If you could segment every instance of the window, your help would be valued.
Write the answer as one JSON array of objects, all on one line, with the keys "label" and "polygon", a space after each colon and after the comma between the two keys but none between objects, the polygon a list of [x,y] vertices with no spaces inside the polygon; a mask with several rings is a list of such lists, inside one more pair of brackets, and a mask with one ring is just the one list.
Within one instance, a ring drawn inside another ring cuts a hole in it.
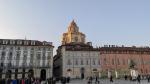
[{"label": "window", "polygon": [[17,50],[20,50],[20,47],[17,47]]},{"label": "window", "polygon": [[85,64],[83,63],[83,59],[81,59],[81,65]]},{"label": "window", "polygon": [[41,49],[39,46],[38,48],[39,52]]},{"label": "window", "polygon": [[6,53],[5,52],[2,52],[1,56],[2,54],[1,60],[4,60],[5,58]]},{"label": "window", "polygon": [[107,61],[105,57],[104,60],[104,65],[106,65]]},{"label": "window", "polygon": [[30,60],[33,60],[33,56],[35,55],[31,54],[30,55]]},{"label": "window", "polygon": [[33,41],[32,40],[31,45],[35,45],[35,41]]},{"label": "window", "polygon": [[18,40],[17,43],[19,45],[23,44],[21,43],[23,42]]},{"label": "window", "polygon": [[11,60],[12,58],[13,53],[11,52],[10,51],[8,60]]},{"label": "window", "polygon": [[89,65],[89,61],[90,60],[86,59],[86,64]]},{"label": "window", "polygon": [[28,55],[24,54],[23,60],[27,60],[27,56]]},{"label": "window", "polygon": [[120,62],[118,58],[117,61],[118,65],[120,65]]},{"label": "window", "polygon": [[75,65],[78,65],[78,59],[75,60]]},{"label": "window", "polygon": [[72,64],[70,59],[68,59],[67,64],[67,65],[71,65]]},{"label": "window", "polygon": [[3,40],[3,44],[7,44],[8,42],[9,41]]},{"label": "window", "polygon": [[2,52],[2,57],[5,56],[6,53],[4,52]]},{"label": "window", "polygon": [[5,50],[7,48],[4,46],[3,45],[2,50]]},{"label": "window", "polygon": [[116,64],[115,63],[114,59],[112,59],[112,65]]},{"label": "window", "polygon": [[37,54],[37,60],[40,60],[41,58],[41,54]]},{"label": "window", "polygon": [[3,67],[4,67],[4,64],[2,62],[0,66]]},{"label": "window", "polygon": [[100,58],[98,61],[98,65],[102,64],[100,62]]},{"label": "window", "polygon": [[14,40],[10,40],[10,43],[11,45],[16,43],[15,42]]},{"label": "window", "polygon": [[125,59],[122,59],[122,60],[123,63],[121,64],[125,65]]},{"label": "window", "polygon": [[46,50],[44,46],[43,51],[45,51]]},{"label": "window", "polygon": [[13,50],[13,47],[10,47],[10,50]]},{"label": "window", "polygon": [[48,51],[52,50],[50,49],[52,48],[48,48]]},{"label": "window", "polygon": [[51,56],[47,56],[47,60],[50,60],[51,58]]},{"label": "window", "polygon": [[33,46],[31,49],[32,50],[34,50]]},{"label": "window", "polygon": [[8,64],[8,67],[11,67],[12,65],[10,61]]},{"label": "window", "polygon": [[48,51],[48,55],[50,58],[52,53],[50,51],[49,53]]},{"label": "window", "polygon": [[75,42],[78,42],[78,37],[75,37]]},{"label": "window", "polygon": [[93,60],[93,65],[96,65],[95,61],[95,57]]},{"label": "window", "polygon": [[24,41],[24,45],[28,45],[28,41]]},{"label": "window", "polygon": [[19,60],[20,54],[21,53],[17,53],[16,59]]},{"label": "window", "polygon": [[27,47],[24,47],[24,50],[27,51]]}]

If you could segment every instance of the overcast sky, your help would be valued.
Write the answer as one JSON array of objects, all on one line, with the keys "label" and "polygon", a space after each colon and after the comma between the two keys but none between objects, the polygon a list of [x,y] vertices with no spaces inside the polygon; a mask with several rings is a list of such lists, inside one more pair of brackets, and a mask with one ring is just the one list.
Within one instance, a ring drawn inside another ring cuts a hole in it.
[{"label": "overcast sky", "polygon": [[42,40],[51,41],[52,41],[54,45],[56,47],[61,44],[61,37],[62,33],[67,31],[67,28],[70,22],[74,19],[79,27],[81,32],[85,33],[87,41],[92,41],[94,46],[100,46],[105,44],[120,45],[125,45],[130,46],[134,45],[141,46],[149,46],[150,42],[150,0],[0,0],[0,38],[3,39],[24,39],[25,37],[28,39],[44,41]]}]

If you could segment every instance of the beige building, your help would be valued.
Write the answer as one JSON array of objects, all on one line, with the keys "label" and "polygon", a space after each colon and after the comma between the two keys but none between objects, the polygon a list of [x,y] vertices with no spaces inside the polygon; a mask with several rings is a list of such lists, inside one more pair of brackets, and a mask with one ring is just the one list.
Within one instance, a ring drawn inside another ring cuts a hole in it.
[{"label": "beige building", "polygon": [[46,80],[44,79],[48,78],[52,77],[53,63],[53,48],[52,42],[48,42],[44,41],[43,42],[35,40],[31,40],[17,39],[0,39],[0,79],[7,78],[15,79],[18,78],[29,78],[27,77],[41,78],[42,80]]},{"label": "beige building", "polygon": [[68,32],[63,34],[62,45],[58,47],[57,51],[57,55],[55,55],[54,60],[54,76],[59,77],[68,77],[68,76],[72,78],[85,78],[91,76],[100,76],[100,57],[100,53],[98,48],[93,48],[92,43],[90,42],[86,43],[85,40],[85,35],[83,33],[79,32],[79,28],[74,21],[72,21],[68,28]]}]

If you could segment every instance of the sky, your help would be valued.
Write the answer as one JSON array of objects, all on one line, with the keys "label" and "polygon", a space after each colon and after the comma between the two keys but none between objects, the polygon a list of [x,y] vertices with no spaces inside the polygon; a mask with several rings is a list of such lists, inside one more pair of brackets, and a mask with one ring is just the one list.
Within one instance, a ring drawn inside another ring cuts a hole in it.
[{"label": "sky", "polygon": [[61,45],[61,38],[63,33],[67,31],[67,28],[70,22],[74,19],[80,29],[80,31],[86,34],[86,42],[90,41],[92,42],[94,46],[113,45],[121,45],[130,46],[134,45],[139,46],[149,46],[150,42],[150,0],[0,0],[0,39],[25,39],[25,37],[30,40],[34,40],[47,41],[53,42],[56,50],[57,46]]}]

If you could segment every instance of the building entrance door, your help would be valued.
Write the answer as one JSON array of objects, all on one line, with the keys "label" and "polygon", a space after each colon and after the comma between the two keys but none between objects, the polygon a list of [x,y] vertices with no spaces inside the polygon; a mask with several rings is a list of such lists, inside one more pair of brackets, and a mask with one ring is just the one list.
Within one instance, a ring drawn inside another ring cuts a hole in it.
[{"label": "building entrance door", "polygon": [[3,69],[0,68],[0,79],[2,79],[2,73]]},{"label": "building entrance door", "polygon": [[46,71],[47,70],[43,69],[41,71],[41,77],[40,75],[41,79],[42,80],[46,80]]},{"label": "building entrance door", "polygon": [[86,70],[82,67],[80,71],[81,73],[81,79],[84,79],[85,75],[84,76],[85,71]]},{"label": "building entrance door", "polygon": [[28,76],[29,78],[33,78],[34,76],[34,72],[31,68],[28,72]]},{"label": "building entrance door", "polygon": [[9,69],[6,73],[6,78],[12,79],[11,78],[12,71],[10,70]]}]

